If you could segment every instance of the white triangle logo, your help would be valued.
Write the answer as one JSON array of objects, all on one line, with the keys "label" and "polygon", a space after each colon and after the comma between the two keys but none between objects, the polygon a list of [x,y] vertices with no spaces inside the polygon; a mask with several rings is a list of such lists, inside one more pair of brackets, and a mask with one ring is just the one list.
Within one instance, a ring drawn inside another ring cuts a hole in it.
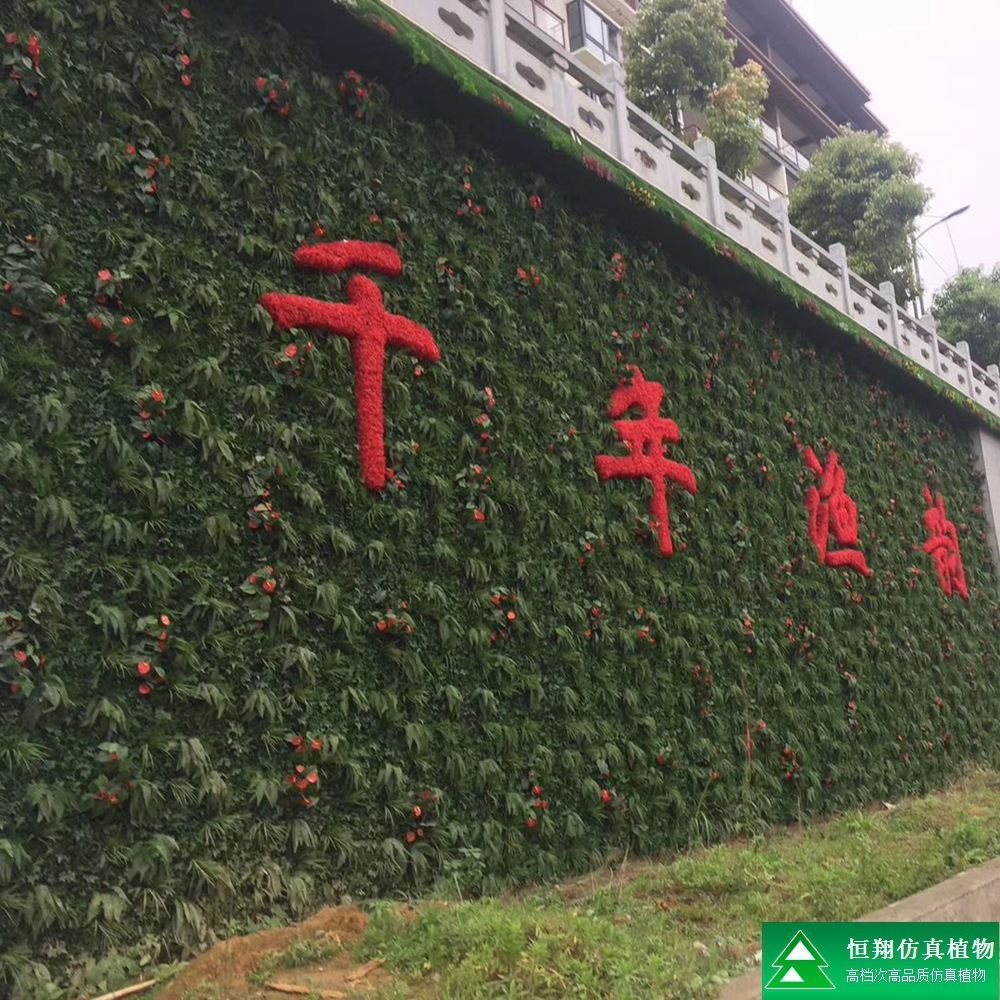
[{"label": "white triangle logo", "polygon": [[785,959],[787,961],[816,961],[816,957],[805,945],[802,941],[799,941]]},{"label": "white triangle logo", "polygon": [[804,982],[802,978],[797,972],[794,967],[790,967],[780,981],[783,982],[792,982],[799,983]]}]

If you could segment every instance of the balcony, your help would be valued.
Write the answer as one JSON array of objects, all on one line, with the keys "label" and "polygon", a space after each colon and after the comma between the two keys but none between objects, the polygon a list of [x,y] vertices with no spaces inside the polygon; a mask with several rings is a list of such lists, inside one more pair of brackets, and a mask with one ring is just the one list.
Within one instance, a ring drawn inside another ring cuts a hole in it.
[{"label": "balcony", "polygon": [[567,43],[565,20],[538,0],[506,0],[506,7],[519,14],[565,48]]},{"label": "balcony", "polygon": [[778,133],[772,125],[761,119],[759,123],[763,140],[768,147],[779,154],[783,159],[800,172],[808,170],[810,166],[810,160],[790,143],[778,137]]},{"label": "balcony", "polygon": [[743,183],[758,195],[769,203],[785,196],[779,190],[762,178],[755,174],[750,174],[743,179]]},{"label": "balcony", "polygon": [[567,14],[569,21],[570,48],[574,53],[596,69],[600,70],[609,63],[620,63],[622,59],[621,46],[621,28],[600,10],[587,0],[571,0],[567,7]]}]

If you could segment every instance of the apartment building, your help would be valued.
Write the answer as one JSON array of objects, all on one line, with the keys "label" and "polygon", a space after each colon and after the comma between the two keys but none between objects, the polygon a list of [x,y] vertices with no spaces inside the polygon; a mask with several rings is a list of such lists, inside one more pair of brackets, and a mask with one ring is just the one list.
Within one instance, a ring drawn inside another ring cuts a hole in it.
[{"label": "apartment building", "polygon": [[761,158],[751,180],[764,181],[771,190],[760,190],[760,185],[753,184],[763,196],[788,193],[809,164],[809,159],[824,138],[833,137],[841,126],[884,134],[887,127],[866,107],[872,95],[843,62],[828,47],[787,0],[727,0],[727,33],[736,43],[736,60],[739,65],[752,59],[761,65],[770,81],[770,92],[762,122]]},{"label": "apartment building", "polygon": [[[867,107],[871,93],[798,14],[787,0],[727,0],[727,33],[736,43],[736,64],[754,60],[762,66],[772,85],[761,123],[761,157],[747,183],[760,195],[769,199],[788,194],[809,164],[809,159],[822,139],[835,135],[840,126],[884,133],[886,128]],[[507,0],[505,4],[597,70],[623,59],[622,36],[635,24],[642,0]],[[686,121],[686,138],[693,143],[705,124],[699,113],[689,112]]]}]

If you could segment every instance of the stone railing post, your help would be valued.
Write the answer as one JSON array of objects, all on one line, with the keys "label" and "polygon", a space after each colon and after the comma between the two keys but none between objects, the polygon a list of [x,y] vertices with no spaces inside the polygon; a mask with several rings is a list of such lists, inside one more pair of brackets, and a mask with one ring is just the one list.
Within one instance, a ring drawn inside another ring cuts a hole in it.
[{"label": "stone railing post", "polygon": [[885,281],[879,284],[879,291],[888,303],[890,316],[890,327],[891,341],[894,347],[900,347],[898,308],[896,298],[895,287],[891,281]]},{"label": "stone railing post", "polygon": [[778,220],[780,230],[778,234],[780,242],[780,256],[782,268],[786,274],[792,275],[793,263],[793,244],[789,217],[788,200],[784,197],[777,197],[769,203],[769,208]]},{"label": "stone railing post", "polygon": [[939,346],[936,321],[931,314],[927,313],[917,321],[924,329],[930,332],[931,336],[930,346],[931,348],[931,363],[930,367],[935,374],[940,375],[940,361]]},{"label": "stone railing post", "polygon": [[491,69],[495,76],[506,80],[508,75],[507,40],[505,0],[489,0],[489,15],[488,19],[490,39]]},{"label": "stone railing post", "polygon": [[964,341],[959,341],[954,345],[956,351],[964,360],[964,364],[966,380],[966,394],[974,398],[974,383],[972,365],[971,352],[968,342]]},{"label": "stone railing post", "polygon": [[694,150],[703,161],[705,166],[709,214],[709,221],[719,229],[724,229],[719,180],[719,175],[714,142],[706,136],[701,136],[694,143]]},{"label": "stone railing post", "polygon": [[569,85],[566,78],[569,70],[569,62],[564,56],[553,51],[545,59],[546,64],[554,70],[554,82],[552,98],[553,106],[553,112],[556,118],[563,123],[572,123],[572,115],[568,100],[567,88]]},{"label": "stone railing post", "polygon": [[610,66],[611,88],[613,103],[611,110],[613,118],[613,153],[622,163],[630,164],[633,158],[631,154],[630,131],[625,83],[625,73],[623,67],[617,62],[612,62]]},{"label": "stone railing post", "polygon": [[837,243],[829,247],[829,253],[834,259],[838,267],[841,286],[841,309],[849,316],[853,317],[852,308],[849,265],[846,248],[843,244]]}]

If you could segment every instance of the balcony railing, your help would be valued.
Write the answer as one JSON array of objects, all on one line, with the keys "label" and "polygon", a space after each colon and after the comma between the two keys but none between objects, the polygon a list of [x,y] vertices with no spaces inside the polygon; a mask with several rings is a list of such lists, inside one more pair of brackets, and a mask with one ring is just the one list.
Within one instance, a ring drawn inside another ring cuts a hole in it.
[{"label": "balcony railing", "polygon": [[565,20],[538,0],[506,0],[506,7],[520,14],[564,47],[567,45],[566,27]]},{"label": "balcony railing", "polygon": [[472,62],[487,70],[526,100],[635,173],[650,185],[704,220],[728,239],[781,271],[821,301],[849,316],[876,340],[895,348],[910,362],[936,375],[956,392],[1000,417],[1000,369],[995,364],[984,369],[970,360],[966,345],[953,345],[941,339],[931,323],[911,318],[897,303],[891,282],[875,287],[850,271],[844,246],[822,247],[789,224],[786,198],[776,197],[760,178],[746,182],[731,179],[718,170],[713,143],[702,137],[691,147],[626,99],[623,70],[614,62],[601,70],[587,66],[534,19],[534,7],[516,0],[456,0],[385,0],[388,4]]},{"label": "balcony railing", "polygon": [[800,171],[806,171],[810,166],[810,160],[790,143],[785,140],[779,138],[776,129],[764,120],[760,119],[759,124],[764,142],[778,153]]},{"label": "balcony railing", "polygon": [[743,179],[743,183],[758,195],[769,202],[774,201],[775,199],[783,197],[783,193],[762,178],[754,174],[751,174]]}]

